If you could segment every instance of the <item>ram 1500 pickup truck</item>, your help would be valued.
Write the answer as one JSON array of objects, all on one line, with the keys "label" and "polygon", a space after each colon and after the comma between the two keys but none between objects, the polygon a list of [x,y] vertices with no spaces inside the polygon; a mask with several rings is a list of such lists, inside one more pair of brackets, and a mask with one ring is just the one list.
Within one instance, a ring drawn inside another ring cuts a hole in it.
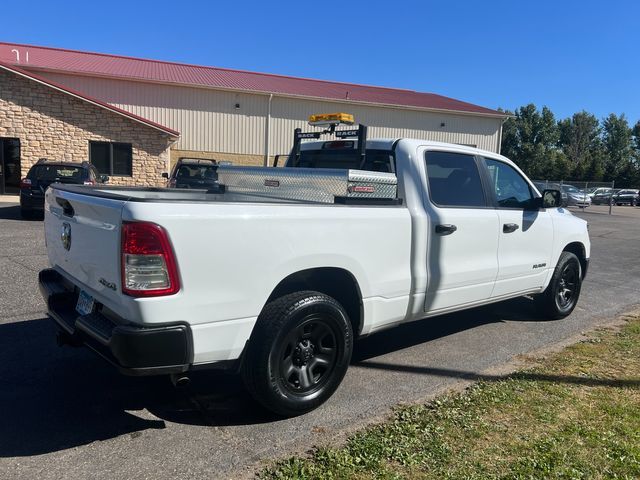
[{"label": "ram 1500 pickup truck", "polygon": [[220,190],[213,191],[53,184],[46,192],[45,231],[50,268],[39,273],[40,288],[63,343],[86,344],[129,375],[169,374],[181,382],[192,371],[205,368],[237,368],[251,394],[265,407],[283,416],[299,415],[320,405],[338,388],[349,365],[355,339],[400,324],[526,295],[533,296],[548,319],[568,316],[576,305],[589,262],[590,244],[586,222],[560,207],[560,193],[555,190],[540,192],[513,162],[497,154],[463,146],[411,139],[367,140],[362,162],[351,162],[354,141],[306,142],[299,149],[299,154],[283,168],[219,167]]}]

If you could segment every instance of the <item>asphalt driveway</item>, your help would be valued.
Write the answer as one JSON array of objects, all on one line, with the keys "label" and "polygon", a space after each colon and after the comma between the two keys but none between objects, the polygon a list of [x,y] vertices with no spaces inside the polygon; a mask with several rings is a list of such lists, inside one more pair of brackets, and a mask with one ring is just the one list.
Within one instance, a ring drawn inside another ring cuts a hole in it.
[{"label": "asphalt driveway", "polygon": [[43,305],[36,286],[36,272],[47,264],[40,221],[20,221],[17,205],[0,204],[0,478],[24,479],[83,478],[232,478],[247,475],[257,463],[295,451],[302,451],[319,442],[327,442],[388,413],[398,403],[419,401],[509,362],[516,356],[570,339],[584,331],[605,324],[614,316],[640,302],[640,208],[618,207],[612,217],[605,214],[606,208],[592,207],[581,216],[589,221],[593,245],[591,266],[578,308],[568,319],[548,322],[538,317],[529,300],[521,299],[411,324],[371,336],[357,343],[352,366],[339,390],[324,407],[299,418],[284,420],[274,419],[250,399],[235,376],[207,373],[198,374],[190,391],[175,391],[165,378],[124,378],[88,350],[56,347],[53,326],[43,315]]}]

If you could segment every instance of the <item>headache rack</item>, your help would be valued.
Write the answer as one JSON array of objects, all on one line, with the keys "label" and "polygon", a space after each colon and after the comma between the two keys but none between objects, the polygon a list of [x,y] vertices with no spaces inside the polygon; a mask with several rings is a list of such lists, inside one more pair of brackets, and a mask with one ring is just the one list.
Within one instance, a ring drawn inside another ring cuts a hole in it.
[{"label": "headache rack", "polygon": [[[309,120],[309,125],[326,127],[323,131],[304,132],[299,128],[294,129],[294,141],[288,166],[280,168],[262,167],[219,166],[218,171],[218,181],[223,191],[273,197],[290,200],[310,202],[379,205],[401,204],[401,200],[397,198],[397,176],[392,173],[363,170],[366,160],[367,125],[360,125],[356,128],[336,130],[337,125],[354,125],[353,115],[342,113],[312,115]],[[359,156],[359,162],[351,163],[359,165],[359,169],[305,168],[299,167],[302,141],[306,139],[319,139],[323,135],[332,135],[339,139],[357,138],[357,147],[352,154]]]},{"label": "headache rack", "polygon": [[298,166],[300,158],[302,140],[309,139],[320,139],[321,135],[329,134],[334,136],[339,139],[357,138],[357,151],[353,153],[358,155],[360,159],[360,169],[364,166],[366,159],[367,126],[360,124],[357,129],[339,130],[334,129],[338,125],[334,123],[322,132],[304,132],[299,128],[294,129],[294,143],[291,155],[294,167]]}]

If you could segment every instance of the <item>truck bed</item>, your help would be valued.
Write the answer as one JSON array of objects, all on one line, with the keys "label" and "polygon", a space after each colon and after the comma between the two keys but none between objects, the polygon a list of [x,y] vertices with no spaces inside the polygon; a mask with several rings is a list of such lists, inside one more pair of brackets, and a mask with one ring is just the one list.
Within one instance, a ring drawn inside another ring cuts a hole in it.
[{"label": "truck bed", "polygon": [[322,203],[306,200],[299,200],[275,197],[250,193],[225,192],[221,193],[210,193],[206,190],[147,187],[125,187],[111,186],[107,187],[101,186],[67,185],[55,184],[56,190],[85,195],[89,195],[109,199],[131,202],[178,202],[191,203],[195,202],[216,203],[285,203],[289,204],[304,203]]},{"label": "truck bed", "polygon": [[218,171],[218,183],[215,189],[206,190],[138,187],[108,187],[103,185],[89,189],[83,186],[72,186],[68,188],[56,184],[57,190],[127,201],[205,202],[250,203],[302,203],[386,205],[400,204],[397,194],[397,179],[395,174],[373,171],[330,169],[219,166]]},{"label": "truck bed", "polygon": [[[241,351],[257,317],[276,286],[290,275],[320,267],[350,272],[359,286],[364,314],[370,319],[366,328],[374,328],[378,323],[399,321],[405,317],[410,286],[411,223],[408,208],[370,205],[354,206],[268,197],[244,193],[209,194],[203,190],[62,185],[54,184],[46,191],[45,230],[50,266],[76,288],[85,292],[119,324],[125,319],[128,323],[144,327],[168,323],[189,324],[194,334],[194,363],[219,361],[235,358]],[[122,293],[121,258],[121,227],[127,222],[150,222],[163,228],[168,234],[179,270],[181,291],[165,297],[135,298]],[[61,235],[66,227],[68,240],[66,244]]]}]

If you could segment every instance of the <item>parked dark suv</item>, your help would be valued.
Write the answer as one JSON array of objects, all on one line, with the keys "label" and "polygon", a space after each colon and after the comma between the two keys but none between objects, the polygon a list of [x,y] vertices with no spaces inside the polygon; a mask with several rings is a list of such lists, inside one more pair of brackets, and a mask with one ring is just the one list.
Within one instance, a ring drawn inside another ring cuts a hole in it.
[{"label": "parked dark suv", "polygon": [[639,190],[635,189],[624,189],[619,191],[612,196],[612,203],[619,206],[626,204],[633,206],[638,205],[640,201],[640,197]]},{"label": "parked dark suv", "polygon": [[30,218],[37,214],[41,216],[44,212],[44,195],[47,188],[53,183],[60,183],[94,185],[108,181],[108,176],[99,174],[95,166],[87,162],[73,162],[51,161],[41,158],[29,171],[26,177],[20,181],[20,200],[21,214],[23,218]]},{"label": "parked dark suv", "polygon": [[164,173],[163,177],[168,179],[167,187],[172,188],[203,189],[218,188],[218,181],[217,169],[219,164],[218,161],[211,159],[180,158],[174,167],[170,176]]}]

